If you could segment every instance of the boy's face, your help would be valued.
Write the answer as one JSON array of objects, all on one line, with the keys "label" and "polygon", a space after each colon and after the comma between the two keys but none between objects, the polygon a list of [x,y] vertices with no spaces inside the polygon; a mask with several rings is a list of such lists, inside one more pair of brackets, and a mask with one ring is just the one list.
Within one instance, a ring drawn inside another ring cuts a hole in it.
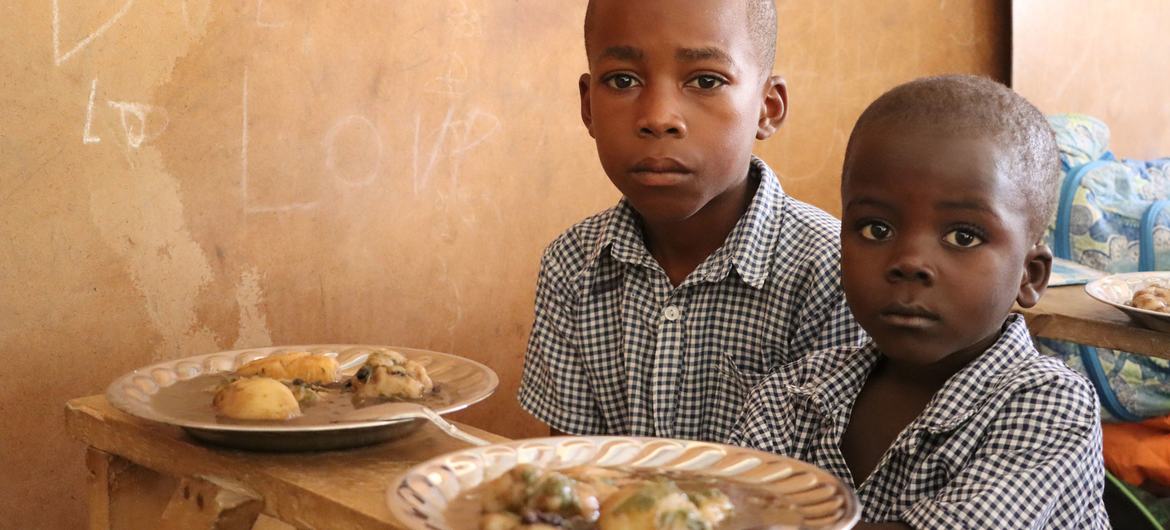
[{"label": "boy's face", "polygon": [[1047,248],[1029,239],[1027,206],[1016,184],[1002,172],[1005,150],[988,138],[964,138],[876,130],[864,132],[855,140],[852,160],[843,186],[842,253],[843,285],[850,308],[859,324],[869,333],[883,353],[893,359],[927,366],[958,352],[977,354],[992,344],[1014,302],[1034,306],[1046,285],[1052,258]]},{"label": "boy's face", "polygon": [[593,27],[587,36],[590,72],[581,77],[580,86],[583,121],[596,141],[600,160],[610,179],[644,217],[652,221],[677,221],[689,218],[721,194],[744,184],[754,139],[770,137],[782,121],[786,106],[786,91],[780,77],[767,77],[772,65],[760,65],[749,34],[743,0],[595,0]]}]

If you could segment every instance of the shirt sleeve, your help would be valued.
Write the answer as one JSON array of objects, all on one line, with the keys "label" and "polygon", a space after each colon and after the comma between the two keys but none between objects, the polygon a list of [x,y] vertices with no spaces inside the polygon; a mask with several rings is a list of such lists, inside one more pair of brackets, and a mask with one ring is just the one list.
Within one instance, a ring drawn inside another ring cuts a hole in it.
[{"label": "shirt sleeve", "polygon": [[751,389],[736,423],[727,441],[728,444],[763,450],[784,456],[795,456],[803,433],[815,431],[817,426],[802,414],[789,393],[787,382],[798,381],[798,364],[794,363],[775,371]]},{"label": "shirt sleeve", "polygon": [[537,284],[534,325],[527,346],[518,397],[521,407],[554,429],[570,434],[596,434],[604,432],[601,416],[589,384],[586,371],[572,341],[572,318],[576,297],[569,277],[557,258],[557,246],[555,242],[543,255]]},{"label": "shirt sleeve", "polygon": [[918,502],[902,514],[901,520],[915,528],[1109,528],[1102,501],[1104,478],[1098,404],[1087,384],[1048,385],[1025,391],[1014,399],[989,429],[974,456],[947,484],[938,494]]}]

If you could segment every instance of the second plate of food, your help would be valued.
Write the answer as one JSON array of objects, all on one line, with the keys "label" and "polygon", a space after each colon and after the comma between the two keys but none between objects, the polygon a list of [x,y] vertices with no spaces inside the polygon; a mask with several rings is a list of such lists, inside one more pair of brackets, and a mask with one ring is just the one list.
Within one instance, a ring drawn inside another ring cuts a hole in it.
[{"label": "second plate of food", "polygon": [[117,408],[142,418],[182,427],[195,438],[216,444],[248,449],[286,451],[335,449],[369,444],[401,436],[418,426],[419,420],[387,418],[363,421],[345,421],[346,414],[364,406],[384,401],[388,396],[421,403],[442,414],[460,410],[488,398],[498,385],[498,377],[490,368],[464,357],[419,349],[366,345],[299,345],[220,352],[159,363],[133,371],[115,380],[107,389],[107,399]]},{"label": "second plate of food", "polygon": [[709,528],[717,530],[770,529],[850,529],[860,517],[859,504],[853,491],[828,472],[804,462],[764,452],[729,445],[672,439],[593,436],[530,439],[452,452],[414,466],[392,484],[386,494],[390,510],[408,529],[497,530],[536,528],[596,529],[600,530]]},{"label": "second plate of food", "polygon": [[1088,295],[1104,303],[1111,305],[1127,314],[1135,321],[1149,328],[1170,333],[1170,271],[1113,274],[1086,284],[1085,290]]}]

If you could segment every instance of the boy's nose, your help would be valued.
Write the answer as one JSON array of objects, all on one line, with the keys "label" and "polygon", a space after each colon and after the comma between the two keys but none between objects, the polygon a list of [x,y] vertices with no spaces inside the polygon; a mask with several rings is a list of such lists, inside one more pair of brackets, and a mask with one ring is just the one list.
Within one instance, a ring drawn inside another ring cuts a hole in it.
[{"label": "boy's nose", "polygon": [[935,278],[935,271],[919,255],[902,253],[891,264],[888,268],[885,275],[887,280],[892,283],[901,282],[920,282],[928,286],[932,285]]},{"label": "boy's nose", "polygon": [[669,137],[682,138],[687,135],[686,125],[671,94],[663,93],[667,91],[650,89],[643,92],[639,115],[636,124],[639,136],[645,138],[660,138]]}]

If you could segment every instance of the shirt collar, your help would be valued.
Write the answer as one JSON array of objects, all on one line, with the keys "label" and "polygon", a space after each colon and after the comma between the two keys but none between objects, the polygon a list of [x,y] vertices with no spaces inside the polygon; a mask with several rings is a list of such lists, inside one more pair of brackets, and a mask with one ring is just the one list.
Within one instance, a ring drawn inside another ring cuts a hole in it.
[{"label": "shirt collar", "polygon": [[871,339],[866,344],[858,348],[843,348],[835,350],[821,362],[813,362],[807,369],[808,373],[799,378],[807,382],[800,386],[788,386],[788,392],[798,395],[802,395],[816,406],[823,417],[834,417],[842,408],[847,406],[851,408],[874,366],[881,356]]},{"label": "shirt collar", "polygon": [[921,427],[936,433],[952,430],[962,424],[986,403],[988,399],[997,394],[1004,377],[1015,372],[1014,367],[1037,355],[1023,317],[1018,314],[1012,314],[1007,318],[999,339],[982,354],[949,378],[942,388],[931,400],[917,422]]},{"label": "shirt collar", "polygon": [[616,260],[627,264],[651,266],[654,262],[644,243],[640,217],[624,196],[615,207],[610,209],[606,217],[591,259],[596,260],[606,252]]},{"label": "shirt collar", "polygon": [[772,170],[761,159],[752,156],[748,178],[758,182],[756,192],[746,211],[721,247],[695,271],[705,280],[711,282],[723,281],[733,266],[745,283],[757,289],[762,289],[768,278],[781,224],[779,218],[783,210],[784,194],[778,179]]},{"label": "shirt collar", "polygon": [[[760,159],[753,156],[750,163],[748,178],[759,182],[751,203],[723,244],[696,269],[692,276],[708,282],[718,282],[726,278],[733,266],[745,283],[757,289],[762,288],[767,281],[780,227],[779,219],[785,198],[783,190],[774,172]],[[624,196],[615,208],[610,210],[591,259],[596,260],[607,251],[616,260],[633,265],[658,267],[644,244],[640,217]]]},{"label": "shirt collar", "polygon": [[[936,432],[945,432],[961,425],[994,395],[1004,376],[1012,373],[1014,367],[1036,354],[1023,316],[1011,313],[1007,318],[1001,334],[997,341],[982,354],[949,378],[928,404],[922,414],[910,425]],[[817,372],[802,386],[788,386],[788,392],[804,396],[815,404],[826,417],[836,415],[843,406],[852,407],[872,369],[881,355],[873,341],[869,340],[863,347],[837,350],[831,360],[825,364],[812,366],[810,370]]]}]

